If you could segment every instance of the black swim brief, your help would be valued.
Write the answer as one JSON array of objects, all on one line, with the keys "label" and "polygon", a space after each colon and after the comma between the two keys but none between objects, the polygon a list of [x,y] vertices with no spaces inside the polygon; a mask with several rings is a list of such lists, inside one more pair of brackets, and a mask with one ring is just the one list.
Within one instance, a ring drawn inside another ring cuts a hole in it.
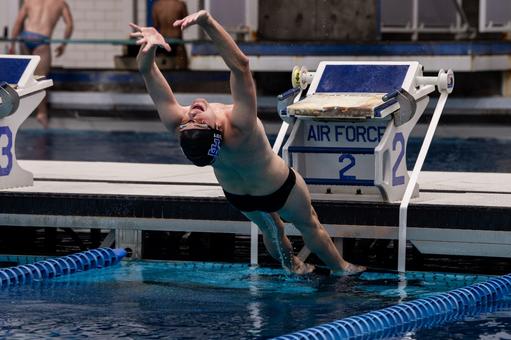
[{"label": "black swim brief", "polygon": [[296,182],[296,176],[293,170],[289,167],[289,173],[287,178],[282,186],[272,194],[262,196],[242,195],[234,194],[224,191],[226,199],[233,205],[240,210],[246,212],[258,211],[269,212],[275,212],[281,209],[285,204],[290,193]]},{"label": "black swim brief", "polygon": [[32,54],[35,49],[40,46],[47,45],[49,45],[49,37],[38,33],[27,31],[23,31],[19,36],[20,40],[22,38],[25,45],[31,54]]}]

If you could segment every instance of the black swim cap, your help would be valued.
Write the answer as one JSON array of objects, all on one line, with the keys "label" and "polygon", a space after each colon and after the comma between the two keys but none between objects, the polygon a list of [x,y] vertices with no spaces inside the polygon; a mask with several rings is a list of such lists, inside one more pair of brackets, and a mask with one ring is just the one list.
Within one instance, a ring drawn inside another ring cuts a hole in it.
[{"label": "black swim cap", "polygon": [[180,145],[186,157],[195,165],[201,167],[213,164],[218,156],[222,142],[222,135],[220,131],[209,127],[206,129],[189,129],[181,131],[180,136]]}]

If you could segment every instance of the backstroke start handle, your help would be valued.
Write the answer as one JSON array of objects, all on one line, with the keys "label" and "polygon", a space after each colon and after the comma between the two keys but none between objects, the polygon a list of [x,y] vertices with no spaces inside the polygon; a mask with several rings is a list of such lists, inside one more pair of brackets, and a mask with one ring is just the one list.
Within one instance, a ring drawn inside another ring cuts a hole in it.
[{"label": "backstroke start handle", "polygon": [[0,97],[1,101],[0,106],[0,118],[4,118],[14,113],[18,109],[20,100],[18,95],[16,91],[7,83],[2,81],[0,84]]}]

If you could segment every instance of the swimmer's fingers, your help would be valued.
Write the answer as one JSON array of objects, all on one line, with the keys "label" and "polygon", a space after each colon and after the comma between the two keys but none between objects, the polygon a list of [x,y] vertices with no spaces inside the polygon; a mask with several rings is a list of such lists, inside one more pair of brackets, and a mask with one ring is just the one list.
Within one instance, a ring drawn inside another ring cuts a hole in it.
[{"label": "swimmer's fingers", "polygon": [[149,52],[155,45],[149,42],[148,41],[142,49],[142,52],[145,53]]},{"label": "swimmer's fingers", "polygon": [[176,20],[173,25],[175,27],[179,27],[180,25],[181,30],[184,30],[186,28],[195,24],[197,24],[198,19],[200,16],[200,14],[198,12],[197,14],[193,14],[186,17],[180,20]]},{"label": "swimmer's fingers", "polygon": [[197,24],[201,25],[207,22],[209,15],[205,10],[201,10],[197,12],[189,15],[182,19],[178,20],[176,20],[173,24],[174,27],[179,27],[183,30],[188,27]]},{"label": "swimmer's fingers", "polygon": [[128,35],[132,38],[137,38],[142,37],[144,36],[142,32],[135,32],[131,33]]},{"label": "swimmer's fingers", "polygon": [[171,48],[169,44],[167,43],[165,43],[161,45],[167,52],[170,52],[171,50]]},{"label": "swimmer's fingers", "polygon": [[129,23],[129,26],[136,32],[142,32],[142,27],[139,26],[133,23]]},{"label": "swimmer's fingers", "polygon": [[174,27],[178,27],[181,26],[181,25],[184,20],[185,19],[179,19],[181,20],[176,20],[173,24]]},{"label": "swimmer's fingers", "polygon": [[194,19],[191,17],[186,17],[181,24],[181,30],[183,30],[188,27],[194,24],[195,24]]},{"label": "swimmer's fingers", "polygon": [[146,43],[148,42],[147,38],[143,38],[136,41],[137,46],[138,45],[148,44]]}]

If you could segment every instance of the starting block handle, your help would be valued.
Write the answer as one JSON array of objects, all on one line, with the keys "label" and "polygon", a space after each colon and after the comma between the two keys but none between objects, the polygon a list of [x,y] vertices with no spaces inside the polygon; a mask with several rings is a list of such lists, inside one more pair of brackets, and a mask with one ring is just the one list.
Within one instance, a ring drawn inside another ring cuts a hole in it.
[{"label": "starting block handle", "polygon": [[6,82],[2,81],[0,84],[0,97],[1,101],[0,108],[0,118],[4,118],[12,114],[17,110],[19,106],[20,100],[18,93]]},{"label": "starting block handle", "polygon": [[292,71],[291,83],[294,88],[300,88],[304,91],[307,87],[307,86],[311,84],[315,74],[315,72],[308,72],[307,68],[305,66],[299,67],[300,66],[295,66]]},{"label": "starting block handle", "polygon": [[446,71],[442,69],[439,72],[437,77],[416,77],[416,84],[420,86],[421,85],[433,85],[437,87],[438,91],[442,93],[446,91],[449,95],[453,91],[454,87],[454,72],[450,69]]},{"label": "starting block handle", "polygon": [[411,120],[415,113],[417,107],[415,98],[407,91],[402,88],[384,95],[381,99],[385,102],[394,99],[399,103],[400,109],[394,116],[396,126],[400,126],[406,123]]},{"label": "starting block handle", "polygon": [[386,102],[397,97],[399,94],[399,90],[394,90],[396,91],[393,91],[384,95],[382,98],[383,101]]},{"label": "starting block handle", "polygon": [[292,96],[294,97],[302,90],[299,88],[292,88],[277,96],[278,101],[282,101],[287,99]]},{"label": "starting block handle", "polygon": [[299,87],[295,87],[290,89],[283,93],[277,96],[277,109],[278,113],[282,120],[288,123],[292,123],[295,119],[290,117],[287,114],[287,107],[292,104],[296,102],[300,99],[303,90]]},{"label": "starting block handle", "polygon": [[294,123],[295,119],[287,116],[287,107],[291,104],[296,102],[300,99],[303,89],[299,87],[295,87],[290,89],[282,94],[278,95],[278,113],[283,121],[280,129],[274,144],[272,148],[275,153],[278,154],[281,148],[285,138],[288,129],[290,124]]}]

